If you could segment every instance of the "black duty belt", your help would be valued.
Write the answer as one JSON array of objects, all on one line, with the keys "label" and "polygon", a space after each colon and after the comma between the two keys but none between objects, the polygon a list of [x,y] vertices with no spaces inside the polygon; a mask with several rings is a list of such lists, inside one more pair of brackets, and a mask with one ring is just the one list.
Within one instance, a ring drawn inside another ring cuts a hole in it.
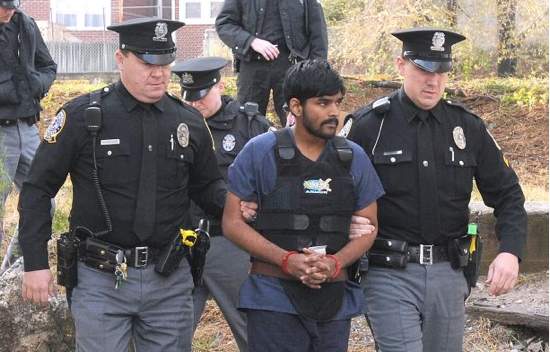
[{"label": "black duty belt", "polygon": [[408,262],[417,263],[423,265],[431,265],[438,262],[449,261],[448,246],[444,245],[421,244],[419,245],[413,245],[401,240],[383,239],[376,239],[375,242],[368,255],[369,261],[372,265],[377,266],[396,268],[404,268]]},{"label": "black duty belt", "polygon": [[15,125],[17,125],[17,121],[19,120],[24,122],[31,126],[37,122],[37,120],[35,116],[31,116],[27,117],[24,117],[16,119],[0,119],[0,126],[3,127],[7,127]]},{"label": "black duty belt", "polygon": [[408,245],[408,262],[412,262],[421,264],[425,265],[429,265],[440,262],[445,261],[449,261],[448,251],[447,246],[433,245],[427,245],[421,244],[417,246]]},{"label": "black duty belt", "polygon": [[125,262],[129,267],[138,268],[138,269],[147,267],[150,264],[154,264],[158,261],[160,250],[155,248],[142,246],[131,248],[125,248],[103,241],[90,238],[81,241],[79,252],[80,259],[87,265],[96,269],[111,272],[120,261]]}]

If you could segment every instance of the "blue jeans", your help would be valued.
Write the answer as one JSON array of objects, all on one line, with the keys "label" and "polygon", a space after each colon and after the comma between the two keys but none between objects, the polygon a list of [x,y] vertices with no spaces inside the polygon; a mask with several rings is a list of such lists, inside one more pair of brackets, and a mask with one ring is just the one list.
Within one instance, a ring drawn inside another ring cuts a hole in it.
[{"label": "blue jeans", "polygon": [[248,343],[250,352],[334,352],[347,351],[350,332],[351,319],[326,321],[322,322],[302,317],[298,315],[269,311],[250,309],[246,311],[248,319]]}]

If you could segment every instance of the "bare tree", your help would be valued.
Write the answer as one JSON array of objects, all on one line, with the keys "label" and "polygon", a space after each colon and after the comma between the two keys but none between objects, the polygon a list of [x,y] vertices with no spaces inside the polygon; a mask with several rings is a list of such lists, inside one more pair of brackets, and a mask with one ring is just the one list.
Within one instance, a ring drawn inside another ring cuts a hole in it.
[{"label": "bare tree", "polygon": [[516,25],[517,0],[497,0],[497,12],[498,34],[498,53],[497,74],[501,77],[514,75],[516,73],[517,59],[516,48],[517,50]]},{"label": "bare tree", "polygon": [[449,18],[449,26],[452,28],[456,27],[457,23],[457,17],[458,1],[456,0],[446,0],[448,16]]}]

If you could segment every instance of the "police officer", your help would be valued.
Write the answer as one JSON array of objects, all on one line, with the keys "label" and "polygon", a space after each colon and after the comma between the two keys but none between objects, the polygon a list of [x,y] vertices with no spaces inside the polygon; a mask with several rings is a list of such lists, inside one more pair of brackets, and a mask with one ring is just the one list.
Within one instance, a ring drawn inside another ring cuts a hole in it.
[{"label": "police officer", "polygon": [[[360,286],[348,280],[347,268],[369,248],[377,234],[375,229],[372,234],[348,240],[348,228],[353,214],[367,217],[376,227],[376,201],[384,192],[369,159],[359,146],[340,137],[334,138],[338,122],[339,107],[345,92],[341,77],[324,60],[305,60],[290,68],[284,82],[285,99],[296,120],[295,127],[261,134],[247,144],[229,168],[228,194],[223,219],[224,235],[251,254],[253,261],[250,274],[241,288],[239,306],[246,311],[248,319],[248,341],[250,351],[347,351],[351,317],[360,314],[363,298]],[[254,229],[243,221],[238,203],[242,200],[259,202],[258,214]]]},{"label": "police officer", "polygon": [[[20,0],[6,0],[0,2],[0,69],[0,150],[2,162],[2,172],[3,186],[0,190],[0,201],[3,205],[11,189],[8,185],[14,184],[19,190],[27,175],[32,161],[40,141],[36,124],[41,109],[40,101],[46,94],[55,79],[57,66],[50,55],[38,28],[34,20],[18,9]],[[3,232],[0,217],[0,239]]]},{"label": "police officer", "polygon": [[[386,193],[379,201],[379,236],[369,256],[371,266],[364,284],[367,313],[375,339],[381,351],[462,351],[464,324],[464,301],[470,291],[463,271],[471,269],[471,256],[476,255],[475,231],[468,231],[469,203],[474,179],[486,205],[495,209],[497,235],[500,240],[499,253],[490,266],[487,281],[490,294],[497,295],[505,293],[513,287],[518,275],[518,264],[526,236],[527,221],[523,194],[515,174],[481,119],[460,105],[442,98],[452,64],[451,47],[466,38],[459,34],[442,29],[417,28],[393,33],[403,44],[402,53],[396,60],[396,69],[404,77],[403,86],[397,92],[356,112],[349,138],[362,146],[373,162]],[[475,285],[472,275],[468,274],[470,285]]]},{"label": "police officer", "polygon": [[[110,26],[110,30],[119,33],[120,45],[114,56],[120,71],[120,81],[105,88],[77,98],[64,105],[46,132],[27,181],[23,185],[19,206],[21,221],[20,241],[25,261],[22,294],[25,299],[45,304],[53,293],[52,277],[48,268],[47,243],[50,236],[49,197],[53,197],[70,173],[74,196],[69,227],[81,237],[78,268],[78,285],[73,289],[71,311],[75,322],[77,349],[87,351],[127,351],[130,337],[134,339],[137,351],[190,351],[193,325],[192,280],[187,260],[182,260],[168,277],[157,273],[156,265],[162,252],[177,234],[186,214],[191,199],[210,212],[219,215],[225,198],[225,185],[218,170],[209,133],[200,114],[177,98],[165,94],[171,77],[170,65],[176,56],[172,33],[184,24],[180,22],[154,18],[142,18]],[[94,175],[97,164],[98,180]]]},{"label": "police officer", "polygon": [[251,101],[259,104],[260,113],[265,116],[271,90],[273,93],[274,106],[282,126],[286,126],[286,117],[283,109],[284,99],[282,87],[285,72],[295,61],[318,58],[326,59],[328,51],[327,29],[322,8],[318,0],[285,0],[277,1],[255,0],[226,0],[223,7],[216,20],[216,29],[220,38],[234,53],[239,67],[238,86],[238,98],[241,103]]},{"label": "police officer", "polygon": [[[228,64],[225,59],[217,57],[206,57],[177,62],[171,70],[180,77],[183,99],[202,113],[212,134],[218,166],[223,176],[227,180],[227,169],[250,138],[267,131],[270,125],[267,119],[259,114],[257,103],[247,103],[243,105],[224,94],[224,85],[219,71]],[[207,298],[213,296],[224,315],[232,331],[240,351],[247,351],[245,315],[237,310],[238,294],[240,286],[248,274],[249,258],[247,254],[223,237],[220,217],[209,217],[210,226],[211,244],[203,274],[203,285],[194,288],[193,293],[195,317],[195,328],[200,320]],[[198,224],[198,220],[205,217],[204,213],[195,205],[193,224]]]}]

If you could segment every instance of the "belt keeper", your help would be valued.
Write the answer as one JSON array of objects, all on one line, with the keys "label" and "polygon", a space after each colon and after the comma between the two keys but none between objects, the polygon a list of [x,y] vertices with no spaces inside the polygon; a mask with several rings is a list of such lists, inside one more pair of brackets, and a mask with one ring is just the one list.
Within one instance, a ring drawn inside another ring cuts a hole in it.
[{"label": "belt keeper", "polygon": [[281,270],[286,274],[291,275],[289,271],[288,270],[288,263],[289,259],[292,255],[299,254],[299,252],[295,251],[289,251],[283,256],[281,264]]},{"label": "belt keeper", "polygon": [[330,279],[332,280],[336,278],[337,278],[341,271],[341,264],[337,257],[331,254],[329,254],[325,256],[335,262],[335,271],[333,275],[332,275]]}]

